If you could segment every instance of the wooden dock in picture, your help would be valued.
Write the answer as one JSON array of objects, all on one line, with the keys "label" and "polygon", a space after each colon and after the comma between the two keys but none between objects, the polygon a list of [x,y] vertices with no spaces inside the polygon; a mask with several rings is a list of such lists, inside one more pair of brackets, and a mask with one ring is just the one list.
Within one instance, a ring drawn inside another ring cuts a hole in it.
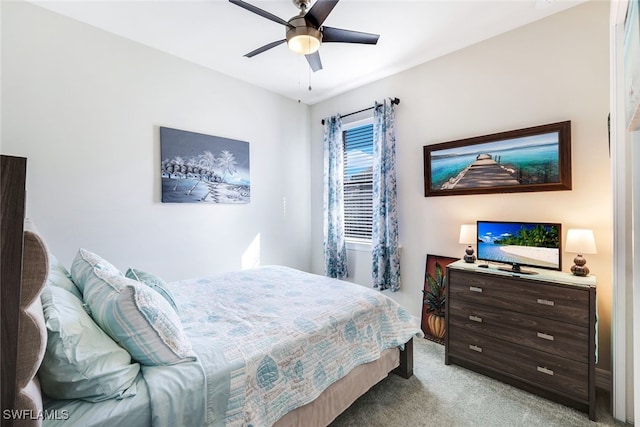
[{"label": "wooden dock in picture", "polygon": [[505,168],[494,160],[490,154],[482,154],[477,156],[476,160],[470,165],[462,171],[454,178],[442,185],[441,189],[454,189],[501,186],[518,185],[519,181],[516,178],[516,174],[515,170]]}]

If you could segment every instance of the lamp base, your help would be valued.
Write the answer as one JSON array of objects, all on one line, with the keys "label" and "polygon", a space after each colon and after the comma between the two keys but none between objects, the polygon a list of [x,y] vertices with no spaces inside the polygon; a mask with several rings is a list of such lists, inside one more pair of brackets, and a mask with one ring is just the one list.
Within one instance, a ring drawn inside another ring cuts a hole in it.
[{"label": "lamp base", "polygon": [[586,260],[582,255],[578,254],[574,260],[574,264],[571,268],[571,271],[573,275],[584,277],[584,276],[588,276],[590,271],[588,267],[586,265]]},{"label": "lamp base", "polygon": [[465,254],[463,258],[466,263],[475,263],[476,260],[476,256],[474,254],[474,249],[470,246],[468,246],[465,251]]}]

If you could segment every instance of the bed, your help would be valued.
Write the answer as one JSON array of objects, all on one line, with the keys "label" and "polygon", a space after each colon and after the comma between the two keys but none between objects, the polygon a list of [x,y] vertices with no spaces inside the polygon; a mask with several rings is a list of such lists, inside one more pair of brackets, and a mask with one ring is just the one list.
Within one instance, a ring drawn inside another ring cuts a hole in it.
[{"label": "bed", "polygon": [[[393,372],[407,378],[412,375],[412,337],[422,335],[416,320],[386,295],[368,288],[280,266],[272,266],[168,283],[153,275],[130,267],[125,274],[95,253],[82,248],[68,271],[48,250],[38,231],[28,226],[24,233],[18,341],[17,345],[15,398],[7,406],[3,388],[3,425],[91,426],[123,424],[129,426],[326,426],[371,387]],[[69,327],[82,337],[90,329],[101,336],[90,339],[90,351],[69,345],[71,331],[62,331],[65,317],[75,319]],[[126,316],[125,302],[136,305],[137,314],[151,323],[150,332]],[[5,351],[3,347],[3,384],[6,377]],[[11,324],[3,321],[3,337]],[[78,365],[91,372],[82,371],[78,380]],[[121,305],[104,303],[115,298]],[[117,321],[104,323],[110,316]]]}]

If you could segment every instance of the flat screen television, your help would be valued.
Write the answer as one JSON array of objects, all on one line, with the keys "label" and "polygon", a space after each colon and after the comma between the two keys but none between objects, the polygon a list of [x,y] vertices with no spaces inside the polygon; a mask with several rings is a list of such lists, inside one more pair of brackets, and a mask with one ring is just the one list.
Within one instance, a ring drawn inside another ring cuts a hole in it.
[{"label": "flat screen television", "polygon": [[477,221],[477,248],[478,260],[498,263],[511,264],[510,268],[500,267],[500,269],[521,273],[536,274],[532,271],[520,269],[524,266],[556,270],[561,270],[561,223],[519,222]]}]

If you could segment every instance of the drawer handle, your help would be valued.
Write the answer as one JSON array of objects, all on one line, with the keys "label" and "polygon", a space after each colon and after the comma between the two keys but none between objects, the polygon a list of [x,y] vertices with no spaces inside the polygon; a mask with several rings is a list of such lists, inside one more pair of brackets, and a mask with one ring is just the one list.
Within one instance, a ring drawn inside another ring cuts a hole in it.
[{"label": "drawer handle", "polygon": [[554,374],[553,370],[551,370],[547,368],[539,366],[537,366],[537,371],[545,374],[553,376]]},{"label": "drawer handle", "polygon": [[554,336],[552,335],[546,334],[541,332],[537,332],[537,337],[547,340],[552,341],[554,341]]},{"label": "drawer handle", "polygon": [[482,348],[478,346],[469,344],[469,349],[477,352],[482,353]]},{"label": "drawer handle", "polygon": [[537,303],[539,304],[551,306],[555,306],[554,301],[542,299],[537,299]]},{"label": "drawer handle", "polygon": [[479,287],[471,286],[470,285],[469,290],[472,292],[482,293],[483,291],[483,289]]},{"label": "drawer handle", "polygon": [[482,323],[482,318],[477,316],[471,315],[469,316],[469,320],[480,323]]}]

